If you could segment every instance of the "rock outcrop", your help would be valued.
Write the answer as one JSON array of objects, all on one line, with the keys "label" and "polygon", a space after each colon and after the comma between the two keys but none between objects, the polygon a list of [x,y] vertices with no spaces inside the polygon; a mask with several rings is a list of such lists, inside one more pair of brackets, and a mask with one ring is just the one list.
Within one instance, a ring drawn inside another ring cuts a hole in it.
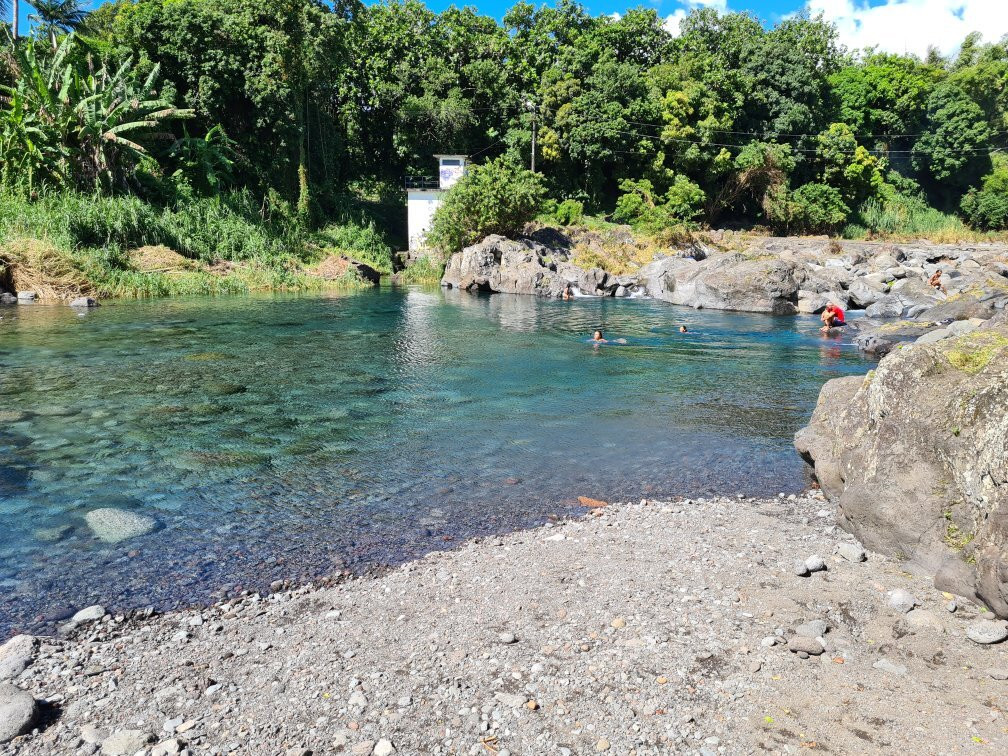
[{"label": "rock outcrop", "polygon": [[841,524],[872,550],[909,560],[916,567],[934,574],[937,587],[984,601],[998,616],[1008,617],[1008,327],[1008,315],[1002,313],[986,322],[965,321],[936,335],[892,351],[868,376],[836,379],[825,384],[809,426],[796,433],[795,447],[812,466],[824,493],[837,504]]},{"label": "rock outcrop", "polygon": [[[473,291],[527,294],[545,297],[561,297],[566,290],[584,296],[646,296],[688,307],[780,314],[819,313],[831,302],[851,310],[863,310],[870,320],[861,327],[867,351],[881,355],[899,343],[953,320],[988,318],[1008,306],[1008,266],[1002,262],[1008,251],[995,245],[882,245],[865,242],[837,242],[822,238],[777,238],[730,240],[716,231],[702,241],[679,240],[662,249],[646,249],[628,229],[616,228],[603,236],[589,231],[537,228],[515,241],[494,235],[450,257],[441,285]],[[576,260],[622,259],[621,268],[631,267],[646,254],[652,261],[621,276],[603,269],[578,267]],[[925,324],[898,335],[889,325],[896,320]],[[944,292],[928,284],[933,273],[938,272]]]}]

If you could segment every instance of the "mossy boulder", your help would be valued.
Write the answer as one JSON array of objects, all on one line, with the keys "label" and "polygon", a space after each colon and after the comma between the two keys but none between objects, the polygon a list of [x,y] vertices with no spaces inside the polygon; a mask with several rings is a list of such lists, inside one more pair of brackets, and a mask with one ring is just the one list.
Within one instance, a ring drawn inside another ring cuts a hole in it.
[{"label": "mossy boulder", "polygon": [[939,587],[983,600],[997,615],[1008,617],[1008,316],[1003,313],[968,334],[929,343],[906,344],[882,359],[874,373],[862,379],[844,378],[831,381],[824,386],[810,424],[796,434],[795,447],[812,466],[825,494],[838,505],[840,523],[870,548],[889,555],[906,554],[911,567],[938,575]]}]

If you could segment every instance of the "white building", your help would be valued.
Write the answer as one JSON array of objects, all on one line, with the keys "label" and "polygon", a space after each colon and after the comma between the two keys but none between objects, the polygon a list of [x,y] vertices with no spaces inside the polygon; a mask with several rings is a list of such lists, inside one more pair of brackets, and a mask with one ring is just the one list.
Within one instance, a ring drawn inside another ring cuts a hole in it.
[{"label": "white building", "polygon": [[439,162],[438,179],[414,179],[409,177],[406,181],[407,197],[409,250],[415,250],[424,246],[425,235],[429,231],[434,213],[440,204],[443,193],[457,182],[465,172],[468,164],[468,155],[435,155]]}]

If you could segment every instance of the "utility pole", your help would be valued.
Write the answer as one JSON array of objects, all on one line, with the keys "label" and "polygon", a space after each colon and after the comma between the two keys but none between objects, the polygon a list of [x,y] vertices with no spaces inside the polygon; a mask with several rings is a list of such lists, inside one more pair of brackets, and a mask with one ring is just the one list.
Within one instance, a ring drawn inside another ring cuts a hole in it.
[{"label": "utility pole", "polygon": [[535,172],[536,149],[537,127],[537,116],[534,103],[530,100],[526,100],[525,105],[532,115],[532,130],[531,153],[531,171]]},{"label": "utility pole", "polygon": [[14,40],[17,40],[19,36],[19,0],[13,0],[12,5],[12,35]]}]

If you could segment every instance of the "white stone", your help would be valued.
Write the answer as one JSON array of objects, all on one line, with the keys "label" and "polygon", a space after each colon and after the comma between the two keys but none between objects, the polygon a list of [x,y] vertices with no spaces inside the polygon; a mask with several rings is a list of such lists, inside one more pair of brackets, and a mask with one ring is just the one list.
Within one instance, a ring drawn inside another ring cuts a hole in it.
[{"label": "white stone", "polygon": [[85,515],[85,521],[92,531],[99,539],[108,543],[116,543],[145,535],[156,529],[158,522],[153,518],[133,512],[121,509],[108,507],[92,510]]}]

